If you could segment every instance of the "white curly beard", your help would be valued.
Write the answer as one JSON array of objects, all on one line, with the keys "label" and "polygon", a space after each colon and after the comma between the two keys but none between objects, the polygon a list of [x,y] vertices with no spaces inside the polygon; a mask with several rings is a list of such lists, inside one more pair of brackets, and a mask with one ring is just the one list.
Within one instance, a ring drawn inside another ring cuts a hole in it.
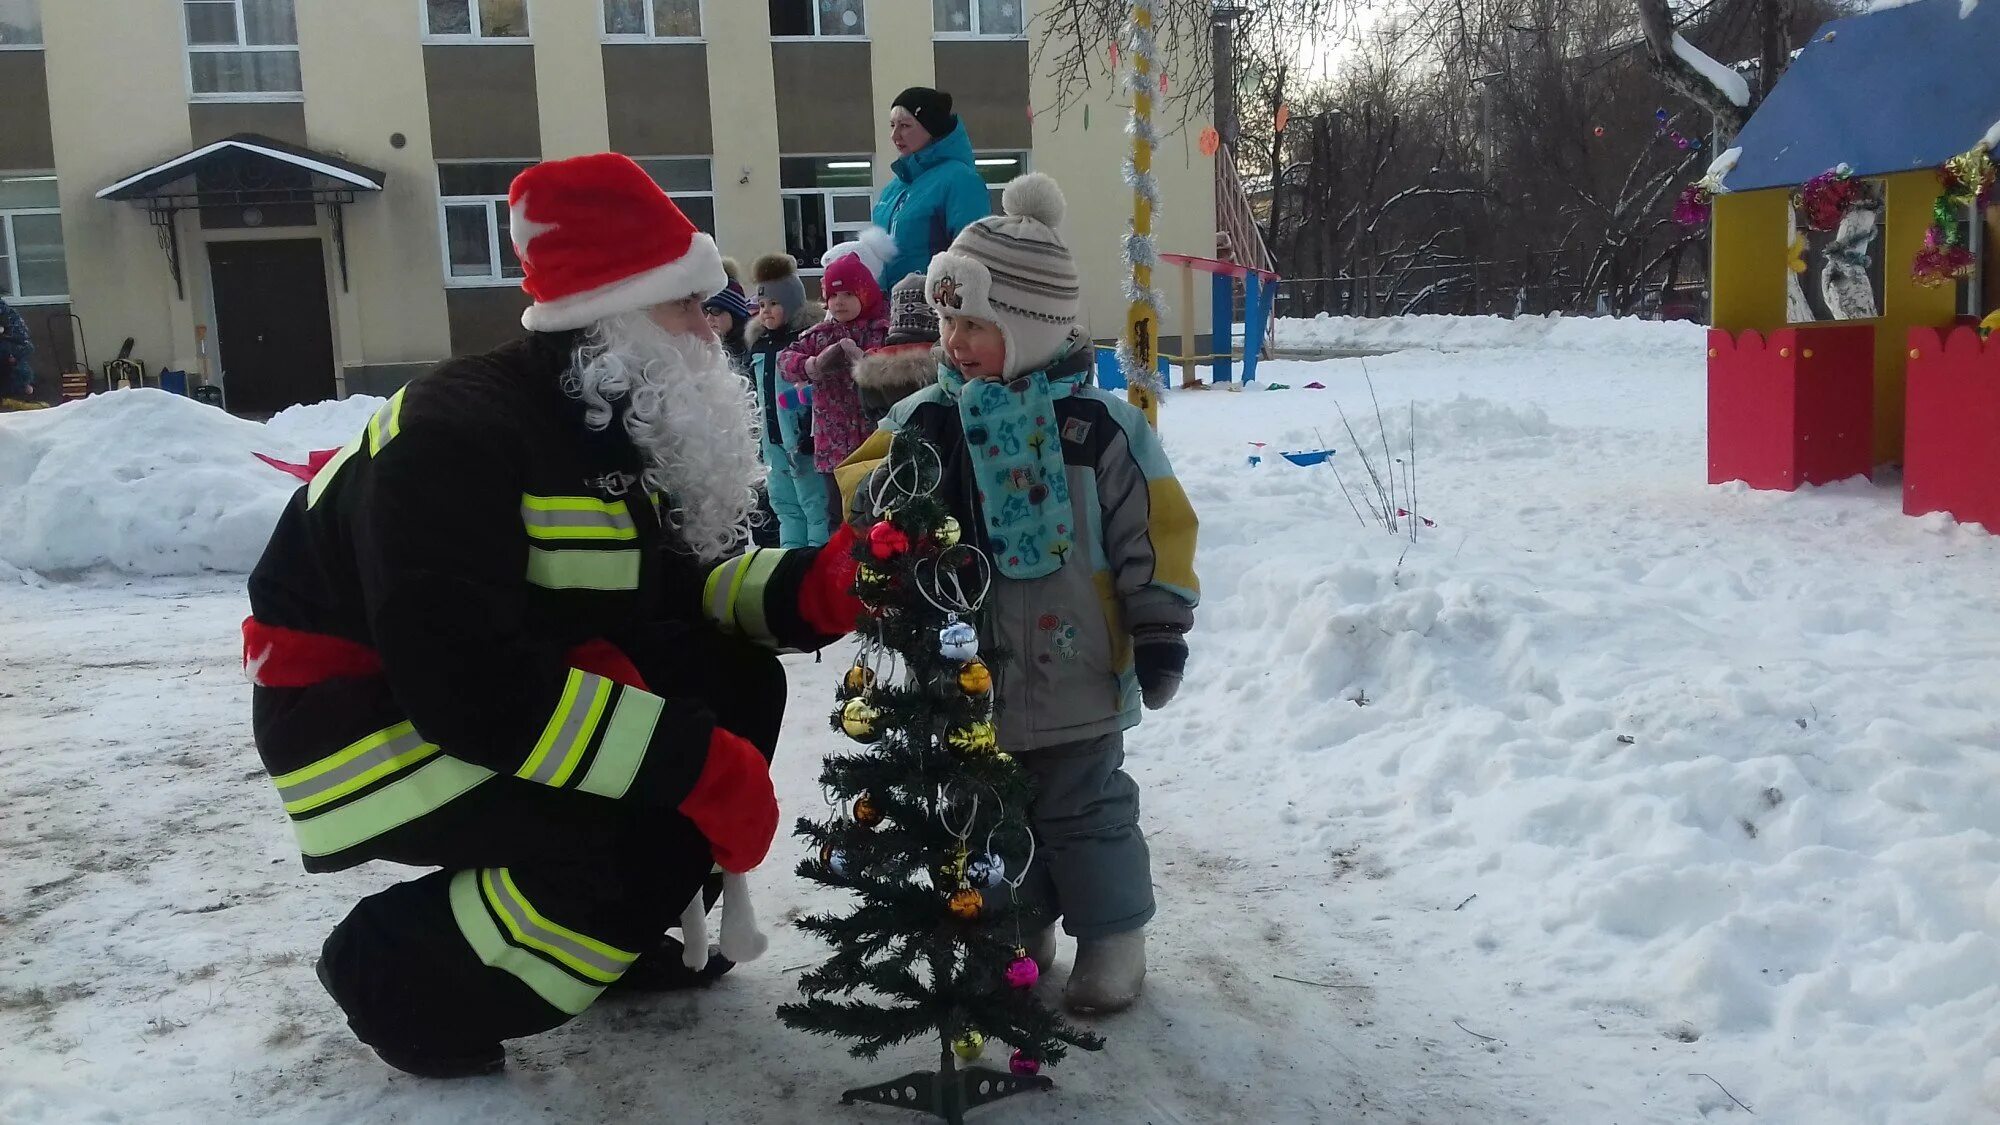
[{"label": "white curly beard", "polygon": [[744,541],[756,503],[754,489],[765,473],[759,459],[758,415],[747,383],[717,341],[667,332],[642,311],[605,318],[587,329],[575,349],[572,372],[585,407],[586,424],[599,431],[609,426],[616,413],[613,405],[624,402],[623,427],[644,458],[643,483],[667,498],[666,521],[698,557],[713,562]]}]

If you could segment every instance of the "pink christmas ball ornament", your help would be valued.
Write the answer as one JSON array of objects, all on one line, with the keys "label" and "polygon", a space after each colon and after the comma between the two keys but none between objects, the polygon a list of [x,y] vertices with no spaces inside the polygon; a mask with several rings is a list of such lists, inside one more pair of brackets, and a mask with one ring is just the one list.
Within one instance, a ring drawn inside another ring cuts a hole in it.
[{"label": "pink christmas ball ornament", "polygon": [[1017,1049],[1011,1055],[1009,1063],[1010,1069],[1014,1074],[1022,1076],[1033,1076],[1039,1073],[1041,1066],[1040,1061]]},{"label": "pink christmas ball ornament", "polygon": [[1005,970],[1005,975],[1008,985],[1019,990],[1031,988],[1038,982],[1040,969],[1031,957],[1021,956],[1010,961]]}]

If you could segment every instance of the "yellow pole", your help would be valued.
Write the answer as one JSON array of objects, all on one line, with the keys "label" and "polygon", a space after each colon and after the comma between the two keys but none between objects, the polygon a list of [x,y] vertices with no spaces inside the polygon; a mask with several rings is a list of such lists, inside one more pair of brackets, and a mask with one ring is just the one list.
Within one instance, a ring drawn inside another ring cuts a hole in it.
[{"label": "yellow pole", "polygon": [[1145,413],[1151,426],[1158,427],[1157,367],[1159,311],[1153,298],[1152,239],[1154,205],[1152,198],[1152,133],[1154,50],[1152,0],[1131,0],[1131,52],[1135,78],[1131,83],[1133,130],[1130,172],[1135,185],[1131,243],[1142,251],[1132,256],[1131,281],[1134,295],[1128,312],[1125,373],[1128,401]]}]

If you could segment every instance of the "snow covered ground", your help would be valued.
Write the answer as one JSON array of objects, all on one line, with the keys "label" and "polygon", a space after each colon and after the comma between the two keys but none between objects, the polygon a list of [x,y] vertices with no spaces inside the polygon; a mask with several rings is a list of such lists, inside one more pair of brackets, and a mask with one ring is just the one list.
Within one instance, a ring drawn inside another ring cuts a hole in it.
[{"label": "snow covered ground", "polygon": [[[1405,350],[1367,360],[1398,452],[1415,402],[1420,507],[1439,524],[1413,544],[1357,522],[1330,469],[1245,461],[1254,441],[1274,451],[1332,446],[1350,489],[1362,479],[1336,401],[1382,460],[1361,360],[1269,364],[1263,378],[1326,391],[1170,394],[1162,430],[1203,521],[1200,561],[1206,591],[1187,689],[1132,739],[1162,900],[1146,1000],[1105,1026],[1109,1047],[1056,1068],[1057,1092],[990,1108],[981,1121],[1672,1123],[1724,1119],[1776,1122],[1932,1124],[2000,1120],[2000,837],[1995,837],[2000,545],[1978,530],[1901,516],[1895,488],[1854,482],[1788,496],[1704,485],[1701,332],[1687,325],[1420,320],[1339,328]],[[894,1111],[836,1106],[838,1089],[929,1062],[921,1048],[870,1065],[777,1024],[770,1014],[821,947],[778,925],[771,954],[704,996],[609,1002],[559,1032],[514,1044],[507,1076],[444,1088],[393,1076],[351,1042],[308,970],[319,940],[354,898],[397,877],[390,869],[305,878],[251,746],[233,632],[245,608],[234,576],[139,577],[237,565],[146,523],[147,549],[41,542],[85,524],[46,514],[24,527],[22,432],[43,435],[37,464],[69,466],[97,502],[181,462],[152,409],[107,403],[95,458],[46,436],[90,406],[0,422],[0,560],[126,571],[0,587],[0,1122],[893,1121]],[[266,442],[217,422],[216,452],[187,462],[201,486],[146,485],[188,501],[188,533],[221,536],[285,485],[208,481],[263,472],[238,446],[292,453],[345,438],[299,428]],[[788,810],[812,809],[836,654],[790,665],[796,705],[776,773]],[[776,920],[824,900],[788,874],[794,843],[757,878],[763,915]]]}]

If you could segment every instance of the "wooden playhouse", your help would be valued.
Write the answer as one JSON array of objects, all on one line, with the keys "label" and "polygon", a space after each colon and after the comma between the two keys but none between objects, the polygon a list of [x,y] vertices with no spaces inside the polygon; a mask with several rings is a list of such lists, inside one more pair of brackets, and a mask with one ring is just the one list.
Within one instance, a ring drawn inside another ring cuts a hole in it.
[{"label": "wooden playhouse", "polygon": [[1941,510],[2000,530],[2000,337],[1985,339],[1976,326],[2000,307],[2000,208],[1991,185],[1990,151],[2000,145],[2000,1],[1922,0],[1912,4],[1832,21],[1817,31],[1711,172],[1713,324],[1709,352],[1710,480],[1785,489],[1837,480],[1900,461],[1905,469],[1905,508],[1913,514]]}]

